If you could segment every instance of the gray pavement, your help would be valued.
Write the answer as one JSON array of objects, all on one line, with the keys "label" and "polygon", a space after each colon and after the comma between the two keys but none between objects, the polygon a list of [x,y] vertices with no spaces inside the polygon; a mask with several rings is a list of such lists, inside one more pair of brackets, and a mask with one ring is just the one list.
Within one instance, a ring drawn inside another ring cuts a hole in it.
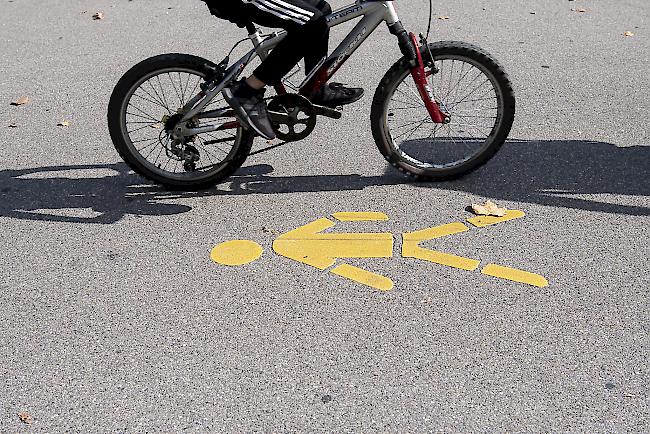
[{"label": "gray pavement", "polygon": [[[435,3],[434,24],[435,39],[474,42],[492,53],[510,73],[517,92],[518,112],[510,143],[483,169],[458,181],[415,185],[387,167],[373,143],[368,120],[372,92],[385,70],[399,57],[394,41],[385,29],[376,33],[341,71],[338,80],[363,85],[370,93],[339,121],[323,120],[309,140],[252,157],[231,180],[201,193],[168,192],[127,171],[111,145],[105,119],[108,96],[121,74],[141,59],[165,52],[188,52],[217,61],[242,33],[211,18],[198,0],[68,1],[3,0],[0,24],[0,230],[0,432],[472,432],[650,432],[649,380],[650,204],[650,8],[646,0],[525,1],[467,0]],[[487,199],[526,213],[526,218],[430,243],[441,250],[543,274],[551,284],[542,289],[405,258],[347,261],[392,278],[396,288],[389,292],[379,292],[277,256],[269,249],[276,235],[337,211],[381,211],[391,216],[389,223],[340,223],[340,231],[406,232],[468,218],[465,206]],[[219,267],[208,259],[212,246],[230,239],[252,239],[265,247],[261,260],[240,268]],[[395,2],[407,28],[422,32],[426,26],[426,2],[419,0]],[[28,105],[11,108],[8,103],[27,94]],[[33,418],[31,426],[19,421],[20,411]],[[105,14],[101,22],[90,19],[97,10]],[[70,127],[55,127],[63,118],[71,122]]]}]

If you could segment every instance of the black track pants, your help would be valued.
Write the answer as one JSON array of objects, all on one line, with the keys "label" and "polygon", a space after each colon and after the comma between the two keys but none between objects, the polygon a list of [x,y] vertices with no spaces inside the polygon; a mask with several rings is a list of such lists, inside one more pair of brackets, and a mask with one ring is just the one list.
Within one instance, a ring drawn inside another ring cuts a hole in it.
[{"label": "black track pants", "polygon": [[273,85],[279,84],[281,80],[301,59],[305,59],[305,72],[309,73],[328,52],[329,29],[325,17],[331,13],[331,6],[324,0],[245,0],[247,7],[251,12],[250,20],[265,27],[282,28],[288,32],[287,36],[273,49],[269,55],[254,72],[255,76],[266,84]]}]

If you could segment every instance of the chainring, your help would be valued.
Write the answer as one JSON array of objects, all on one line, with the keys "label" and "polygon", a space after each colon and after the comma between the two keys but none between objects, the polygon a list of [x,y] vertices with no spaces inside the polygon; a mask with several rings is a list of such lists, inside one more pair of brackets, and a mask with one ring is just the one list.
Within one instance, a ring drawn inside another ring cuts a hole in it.
[{"label": "chainring", "polygon": [[299,141],[309,136],[316,126],[317,118],[316,112],[311,102],[303,96],[298,94],[289,93],[276,96],[272,98],[268,105],[272,125],[277,137],[281,140],[288,142]]}]

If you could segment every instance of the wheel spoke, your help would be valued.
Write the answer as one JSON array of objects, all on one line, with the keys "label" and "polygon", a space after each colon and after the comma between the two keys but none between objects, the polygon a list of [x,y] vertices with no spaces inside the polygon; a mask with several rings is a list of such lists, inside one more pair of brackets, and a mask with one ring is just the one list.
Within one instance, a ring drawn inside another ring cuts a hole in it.
[{"label": "wheel spoke", "polygon": [[167,101],[166,95],[160,79],[160,75],[156,75],[156,78],[161,91],[162,97],[168,110],[170,114],[173,114],[174,110],[173,110],[169,107],[169,103]]},{"label": "wheel spoke", "polygon": [[[149,85],[151,89],[154,93],[163,106],[167,110],[168,114],[172,115],[172,112],[167,103],[165,99],[163,99],[153,85],[150,80],[149,80],[145,83]],[[142,88],[143,92],[144,90],[144,84]]]}]

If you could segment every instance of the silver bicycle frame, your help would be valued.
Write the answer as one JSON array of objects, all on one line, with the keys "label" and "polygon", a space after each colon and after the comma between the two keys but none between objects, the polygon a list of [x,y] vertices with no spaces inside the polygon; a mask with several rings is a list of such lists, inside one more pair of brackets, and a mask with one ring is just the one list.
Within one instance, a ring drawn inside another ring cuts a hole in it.
[{"label": "silver bicycle frame", "polygon": [[[300,86],[300,93],[308,93],[326,83],[345,62],[374,31],[383,21],[388,25],[396,24],[399,20],[392,1],[367,1],[357,0],[354,4],[340,8],[326,17],[329,27],[331,28],[355,19],[359,17],[363,17],[329,57],[323,59],[307,76]],[[222,91],[225,86],[240,75],[248,64],[257,57],[265,59],[270,51],[286,36],[286,31],[275,32],[264,36],[257,30],[248,36],[255,47],[227,69],[224,78],[211,89],[201,92],[187,103],[183,109],[188,110],[181,121],[186,121],[200,114],[205,107]],[[212,125],[207,125],[202,127],[184,129],[184,134],[199,134],[218,130],[222,126]],[[219,117],[231,110],[229,107],[211,112],[211,117]]]}]

